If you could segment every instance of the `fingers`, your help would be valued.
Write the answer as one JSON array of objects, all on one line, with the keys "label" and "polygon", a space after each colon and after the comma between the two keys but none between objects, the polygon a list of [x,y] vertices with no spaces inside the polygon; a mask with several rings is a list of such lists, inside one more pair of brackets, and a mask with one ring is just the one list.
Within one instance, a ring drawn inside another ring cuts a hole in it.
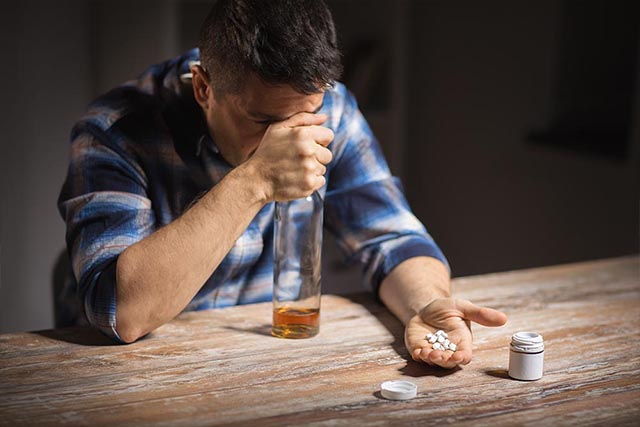
[{"label": "fingers", "polygon": [[[505,314],[496,310],[475,305],[469,301],[446,298],[431,304],[422,312],[410,320],[405,330],[405,342],[414,360],[424,362],[430,365],[435,365],[445,368],[453,368],[459,365],[465,365],[471,362],[473,350],[473,341],[470,328],[471,321],[487,326],[500,326],[506,323],[507,319]],[[447,332],[449,340],[457,346],[455,352],[448,350],[434,350],[432,344],[425,339],[426,333],[433,333],[437,329],[441,329]]]},{"label": "fingers", "polygon": [[328,146],[334,140],[334,134],[332,130],[326,127],[313,125],[315,126],[302,126],[291,129],[291,139],[298,141],[309,141],[324,147]]},{"label": "fingers", "polygon": [[281,126],[286,127],[312,126],[316,125],[320,125],[324,123],[329,117],[325,114],[317,114],[311,113],[301,112],[296,114],[281,122]]},{"label": "fingers", "polygon": [[423,347],[419,347],[413,350],[412,354],[412,358],[417,361],[421,361],[433,366],[438,366],[449,369],[453,368],[459,365],[467,365],[471,360],[471,353],[463,350],[458,350],[454,352],[447,350],[435,350],[429,345]]},{"label": "fingers", "polygon": [[456,341],[457,346],[456,351],[452,353],[451,357],[450,362],[459,365],[466,365],[470,363],[472,359],[473,349],[473,344],[470,332],[465,333],[464,337]]},{"label": "fingers", "polygon": [[272,124],[265,132],[260,147],[270,169],[278,172],[268,175],[274,179],[274,200],[289,200],[306,196],[326,185],[326,179],[327,165],[331,162],[333,157],[332,152],[326,147],[334,140],[334,134],[332,130],[320,125],[327,120],[328,116],[324,114],[298,113],[281,122]]},{"label": "fingers", "polygon": [[298,127],[298,135],[296,136],[298,143],[300,155],[304,157],[315,157],[315,160],[322,165],[326,165],[331,162],[333,156],[331,151],[326,146],[333,140],[334,134],[330,129],[318,126],[311,126],[309,127]]},{"label": "fingers", "polygon": [[464,318],[484,326],[501,326],[505,324],[507,320],[507,316],[501,312],[490,308],[478,306],[466,300],[456,300],[456,308],[462,313]]},{"label": "fingers", "polygon": [[334,134],[332,130],[326,127],[320,126],[310,126],[308,129],[311,131],[312,137],[315,142],[321,146],[326,147],[332,142],[334,138]]},{"label": "fingers", "polygon": [[416,316],[409,321],[405,330],[405,343],[413,360],[426,363],[433,366],[438,366],[449,369],[461,365],[469,363],[471,359],[471,353],[464,349],[468,346],[463,344],[464,341],[471,341],[470,333],[462,320],[460,325],[451,324],[447,325],[441,325],[442,329],[448,331],[448,338],[459,347],[456,352],[449,350],[434,350],[432,345],[426,338],[427,334],[434,332],[441,327],[432,327],[422,322],[419,316]]},{"label": "fingers", "polygon": [[310,139],[323,146],[327,146],[334,140],[334,134],[332,130],[327,127],[321,126],[329,117],[325,114],[320,114],[304,113],[305,112],[295,114],[288,119],[280,122],[279,127],[293,128],[297,128],[297,134],[299,138]]},{"label": "fingers", "polygon": [[319,126],[313,126],[309,128],[312,130],[313,140],[318,144],[326,148],[333,140],[335,136],[333,131],[327,127]]},{"label": "fingers", "polygon": [[317,146],[315,152],[315,156],[318,162],[322,164],[322,165],[326,165],[330,163],[333,157],[332,152],[328,149],[324,147],[320,146]]},{"label": "fingers", "polygon": [[302,177],[299,173],[291,172],[281,176],[283,182],[295,182],[296,185],[282,185],[281,183],[277,185],[279,189],[274,196],[274,201],[287,201],[301,198],[309,196],[321,188],[326,184],[326,178],[322,175],[309,175]]},{"label": "fingers", "polygon": [[445,368],[450,369],[460,365],[465,365],[469,363],[471,359],[470,355],[463,354],[461,351],[451,352],[452,351],[435,350],[431,350],[428,356],[429,360],[435,365]]},{"label": "fingers", "polygon": [[311,192],[312,194],[315,190],[316,191],[323,187],[326,183],[326,179],[323,174],[315,177],[315,182],[313,190]]}]

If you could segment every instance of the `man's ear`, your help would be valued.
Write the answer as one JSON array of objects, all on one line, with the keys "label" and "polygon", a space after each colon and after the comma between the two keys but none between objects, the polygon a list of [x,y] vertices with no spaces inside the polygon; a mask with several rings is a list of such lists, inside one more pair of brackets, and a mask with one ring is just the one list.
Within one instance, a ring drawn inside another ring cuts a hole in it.
[{"label": "man's ear", "polygon": [[205,69],[199,65],[194,65],[191,67],[192,79],[192,83],[195,100],[205,111],[211,108],[211,92],[213,89],[210,84],[208,75]]}]

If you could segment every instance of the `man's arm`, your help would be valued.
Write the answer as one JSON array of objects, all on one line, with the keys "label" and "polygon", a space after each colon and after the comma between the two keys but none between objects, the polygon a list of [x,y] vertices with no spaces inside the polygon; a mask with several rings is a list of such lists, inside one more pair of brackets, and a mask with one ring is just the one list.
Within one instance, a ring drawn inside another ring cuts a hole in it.
[{"label": "man's arm", "polygon": [[[288,200],[307,196],[325,184],[325,165],[331,161],[331,152],[325,148],[333,138],[332,131],[319,125],[326,120],[326,116],[306,113],[300,113],[270,127],[252,158],[232,171],[183,215],[168,225],[129,247],[119,255],[116,270],[116,331],[123,341],[132,342],[175,317],[187,305],[224,258],[238,238],[265,203],[277,200]],[[301,168],[299,164],[306,164],[307,168]]]},{"label": "man's arm", "polygon": [[[334,117],[340,117],[332,149],[336,157],[329,171],[330,178],[325,199],[325,228],[333,232],[339,245],[349,259],[364,263],[365,281],[395,315],[406,325],[405,341],[413,359],[444,366],[467,363],[471,356],[471,334],[466,322],[470,320],[493,324],[504,323],[504,314],[493,311],[488,314],[494,314],[500,318],[486,319],[487,309],[482,309],[477,316],[473,304],[450,297],[449,274],[445,256],[419,220],[411,211],[399,181],[392,176],[381,149],[358,107],[354,97],[340,84],[330,92],[339,102],[333,102]],[[425,335],[438,329],[446,330],[459,346],[455,356],[451,357],[451,352],[431,352]]]},{"label": "man's arm", "polygon": [[[488,308],[478,306],[468,301],[450,297],[449,272],[443,263],[436,259],[428,257],[414,257],[406,260],[395,267],[381,283],[379,294],[383,302],[405,325],[405,345],[414,360],[449,368],[469,363],[472,356],[472,338],[470,326],[471,321],[487,326],[502,326],[507,319],[504,313]],[[425,337],[429,333],[433,333],[440,328],[448,333],[450,340],[458,346],[455,352],[449,351],[433,350]]]},{"label": "man's arm", "polygon": [[116,330],[123,341],[132,342],[173,318],[187,305],[214,271],[266,201],[258,186],[256,172],[249,165],[239,167],[232,171],[183,215],[173,222],[125,250],[118,258],[116,272]]},{"label": "man's arm", "polygon": [[397,318],[405,325],[423,308],[436,298],[446,297],[450,296],[450,284],[449,271],[441,261],[430,257],[416,257],[408,259],[395,267],[383,281],[379,290],[379,295],[382,301]]}]

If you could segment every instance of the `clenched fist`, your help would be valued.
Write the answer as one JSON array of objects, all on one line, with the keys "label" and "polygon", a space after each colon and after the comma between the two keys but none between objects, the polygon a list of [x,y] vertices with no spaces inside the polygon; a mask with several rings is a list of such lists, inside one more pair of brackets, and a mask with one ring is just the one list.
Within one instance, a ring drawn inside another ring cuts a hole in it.
[{"label": "clenched fist", "polygon": [[283,121],[271,124],[265,133],[257,149],[248,161],[258,174],[267,202],[291,200],[308,196],[325,184],[326,165],[332,160],[332,153],[327,147],[335,137],[331,129],[321,126],[327,119],[325,114],[298,113]]}]

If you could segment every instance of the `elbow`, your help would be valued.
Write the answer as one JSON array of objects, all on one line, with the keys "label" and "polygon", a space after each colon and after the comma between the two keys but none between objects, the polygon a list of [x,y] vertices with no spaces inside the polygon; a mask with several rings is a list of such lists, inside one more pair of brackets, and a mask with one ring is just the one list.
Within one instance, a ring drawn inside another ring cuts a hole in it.
[{"label": "elbow", "polygon": [[141,329],[134,326],[129,325],[125,322],[121,322],[117,321],[115,330],[121,342],[125,344],[129,344],[133,343],[145,335]]},{"label": "elbow", "polygon": [[116,267],[116,314],[115,331],[122,342],[126,344],[132,343],[136,341],[147,333],[144,329],[142,323],[142,318],[140,318],[141,310],[136,310],[136,303],[133,301],[134,293],[130,291],[133,287],[133,276],[135,269],[127,256],[126,250],[118,259]]},{"label": "elbow", "polygon": [[83,299],[85,316],[88,323],[119,344],[134,342],[151,330],[145,314],[151,310],[144,305],[145,299],[140,299],[140,295],[136,296],[136,292],[131,291],[135,288],[133,263],[124,257],[124,252],[116,260],[105,267],[101,272],[94,283],[89,283],[79,287],[86,289]]}]

